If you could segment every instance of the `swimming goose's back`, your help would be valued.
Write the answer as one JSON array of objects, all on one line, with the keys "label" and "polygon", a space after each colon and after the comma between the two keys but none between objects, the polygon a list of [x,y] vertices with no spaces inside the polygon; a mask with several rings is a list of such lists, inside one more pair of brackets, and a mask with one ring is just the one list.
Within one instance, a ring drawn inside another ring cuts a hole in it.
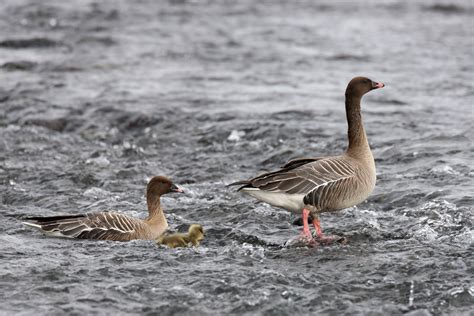
[{"label": "swimming goose's back", "polygon": [[101,213],[96,213],[77,215],[70,215],[50,217],[31,217],[26,219],[25,225],[39,229],[48,236],[83,239],[111,240],[118,241],[125,241],[137,239],[152,239],[156,238],[164,232],[168,226],[165,221],[161,226],[154,229],[144,221],[139,219],[130,217],[120,213],[110,212],[103,212]]}]

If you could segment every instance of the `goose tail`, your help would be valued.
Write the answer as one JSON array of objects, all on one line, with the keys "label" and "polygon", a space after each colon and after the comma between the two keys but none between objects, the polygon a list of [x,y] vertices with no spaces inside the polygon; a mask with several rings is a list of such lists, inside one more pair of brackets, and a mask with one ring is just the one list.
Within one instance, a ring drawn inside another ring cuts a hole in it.
[{"label": "goose tail", "polygon": [[77,237],[78,233],[79,233],[85,228],[83,224],[83,219],[87,216],[83,215],[66,215],[62,216],[42,217],[28,217],[23,219],[22,223],[26,226],[34,228],[39,230],[48,236],[71,238]]},{"label": "goose tail", "polygon": [[238,191],[240,191],[244,188],[249,187],[247,186],[251,185],[251,181],[249,180],[242,180],[238,181],[231,183],[225,186],[227,187],[236,186],[241,186],[236,190]]},{"label": "goose tail", "polygon": [[29,227],[35,228],[41,230],[42,230],[42,229],[41,225],[34,223],[26,221],[23,221],[22,224]]}]

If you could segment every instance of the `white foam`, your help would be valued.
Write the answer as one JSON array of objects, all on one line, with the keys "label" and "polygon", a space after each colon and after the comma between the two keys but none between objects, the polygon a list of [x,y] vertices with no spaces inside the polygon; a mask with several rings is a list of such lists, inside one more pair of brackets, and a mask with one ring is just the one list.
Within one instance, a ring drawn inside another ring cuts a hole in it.
[{"label": "white foam", "polygon": [[87,159],[85,163],[88,164],[92,164],[96,165],[100,167],[106,167],[110,165],[110,161],[105,157],[103,156],[99,156],[99,157]]},{"label": "white foam", "polygon": [[456,175],[460,175],[460,173],[448,165],[444,165],[442,166],[436,166],[431,169],[431,173],[432,172],[436,174],[443,174]]},{"label": "white foam", "polygon": [[229,141],[233,141],[235,142],[240,141],[243,136],[245,136],[245,131],[232,130],[230,134],[227,139]]}]

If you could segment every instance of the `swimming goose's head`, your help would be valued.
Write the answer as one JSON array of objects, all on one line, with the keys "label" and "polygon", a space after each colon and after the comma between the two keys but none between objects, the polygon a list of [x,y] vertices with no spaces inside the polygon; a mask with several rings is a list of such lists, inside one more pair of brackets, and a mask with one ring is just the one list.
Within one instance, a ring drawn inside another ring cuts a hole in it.
[{"label": "swimming goose's head", "polygon": [[172,182],[172,181],[167,178],[163,176],[154,176],[149,182],[147,186],[147,196],[161,196],[161,195],[173,192],[184,193],[184,191],[173,183]]},{"label": "swimming goose's head", "polygon": [[375,89],[382,88],[386,86],[382,83],[375,82],[368,78],[364,77],[354,77],[349,83],[346,90],[346,96],[350,95],[351,96],[357,97],[361,97],[368,92]]}]

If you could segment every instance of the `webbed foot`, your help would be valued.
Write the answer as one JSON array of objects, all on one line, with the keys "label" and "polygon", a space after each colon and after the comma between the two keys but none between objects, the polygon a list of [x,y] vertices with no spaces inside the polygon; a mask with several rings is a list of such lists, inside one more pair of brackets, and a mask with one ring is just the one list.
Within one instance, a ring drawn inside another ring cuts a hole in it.
[{"label": "webbed foot", "polygon": [[326,245],[338,244],[342,244],[344,245],[348,243],[348,239],[347,238],[343,236],[333,235],[321,235],[323,234],[319,235],[314,238],[315,242],[319,243],[321,245],[328,246]]}]

